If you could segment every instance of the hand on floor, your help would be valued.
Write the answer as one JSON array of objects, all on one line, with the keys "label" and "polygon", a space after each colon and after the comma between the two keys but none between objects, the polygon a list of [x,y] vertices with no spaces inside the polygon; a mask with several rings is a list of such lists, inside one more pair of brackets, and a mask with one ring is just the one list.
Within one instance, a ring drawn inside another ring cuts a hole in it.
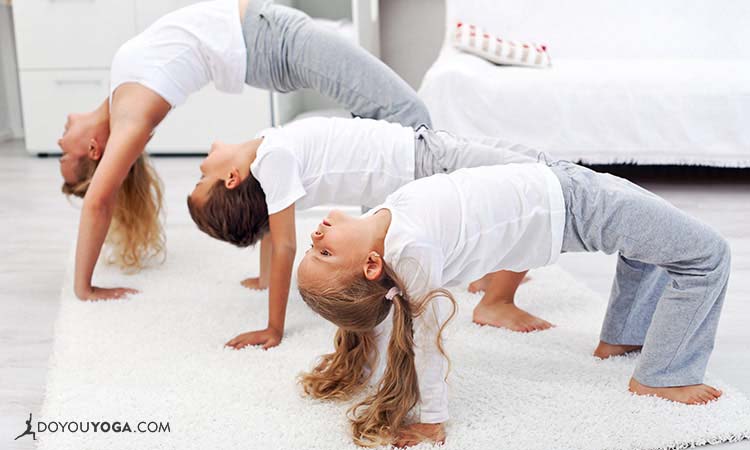
[{"label": "hand on floor", "polygon": [[85,301],[102,300],[122,299],[139,292],[138,290],[127,288],[106,288],[92,287],[90,291],[79,297],[80,299]]},{"label": "hand on floor", "polygon": [[262,282],[259,277],[250,277],[241,281],[241,285],[246,288],[254,290],[264,290],[268,288],[268,283],[264,281]]},{"label": "hand on floor", "polygon": [[267,329],[249,332],[241,334],[226,343],[225,346],[231,347],[235,349],[240,349],[250,345],[260,345],[265,350],[279,345],[283,337],[283,333],[271,328],[267,328]]},{"label": "hand on floor", "polygon": [[443,444],[445,441],[445,431],[442,423],[434,424],[415,423],[404,427],[399,432],[395,442],[394,446],[398,448],[402,448],[416,445],[424,441],[430,441],[437,444]]}]

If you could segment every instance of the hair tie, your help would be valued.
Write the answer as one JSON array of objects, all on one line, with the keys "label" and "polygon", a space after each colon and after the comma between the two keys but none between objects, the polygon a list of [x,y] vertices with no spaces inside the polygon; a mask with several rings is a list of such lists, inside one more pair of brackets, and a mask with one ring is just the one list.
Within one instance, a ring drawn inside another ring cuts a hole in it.
[{"label": "hair tie", "polygon": [[392,301],[395,296],[398,295],[402,295],[402,293],[398,288],[394,286],[395,287],[390,288],[388,292],[386,293],[385,298],[390,301]]}]

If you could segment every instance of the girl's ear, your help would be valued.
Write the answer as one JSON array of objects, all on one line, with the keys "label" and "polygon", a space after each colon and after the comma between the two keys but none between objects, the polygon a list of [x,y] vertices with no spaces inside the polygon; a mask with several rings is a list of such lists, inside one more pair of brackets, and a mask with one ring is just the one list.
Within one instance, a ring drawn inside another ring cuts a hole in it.
[{"label": "girl's ear", "polygon": [[383,262],[382,258],[378,253],[373,251],[369,253],[367,259],[363,268],[364,272],[364,275],[367,280],[373,281],[377,280],[381,277],[383,270]]},{"label": "girl's ear", "polygon": [[102,151],[101,147],[95,139],[91,138],[89,141],[87,151],[88,158],[95,161],[100,159],[102,155]]},{"label": "girl's ear", "polygon": [[232,169],[225,180],[225,187],[231,190],[236,188],[241,182],[240,177],[239,170],[236,168],[232,168]]}]

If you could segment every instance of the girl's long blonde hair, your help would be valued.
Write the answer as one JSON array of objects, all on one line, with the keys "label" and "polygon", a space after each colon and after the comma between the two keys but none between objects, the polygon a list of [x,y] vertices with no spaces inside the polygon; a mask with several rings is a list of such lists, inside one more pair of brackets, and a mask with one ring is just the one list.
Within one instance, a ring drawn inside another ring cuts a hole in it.
[{"label": "girl's long blonde hair", "polygon": [[[107,261],[129,272],[135,272],[143,268],[152,258],[165,254],[165,241],[161,219],[163,196],[162,183],[146,154],[142,154],[132,166],[117,195],[117,200],[106,242],[111,248]],[[78,166],[78,182],[69,184],[64,182],[62,189],[63,194],[84,198],[99,161],[83,158]]]},{"label": "girl's long blonde hair", "polygon": [[[375,360],[374,328],[385,319],[393,306],[393,327],[388,346],[385,372],[374,393],[349,409],[353,439],[359,446],[372,447],[391,444],[399,431],[404,425],[409,413],[419,400],[419,389],[414,357],[414,340],[413,319],[424,311],[427,304],[436,297],[443,296],[452,301],[453,309],[449,317],[439,328],[436,345],[443,356],[442,331],[456,313],[456,303],[451,293],[443,289],[432,290],[417,302],[413,302],[395,271],[383,262],[384,274],[378,281],[369,281],[361,274],[346,283],[332,283],[339,286],[324,286],[331,282],[300,284],[299,289],[303,300],[316,312],[339,327],[334,342],[334,352],[322,356],[313,370],[300,376],[300,382],[305,393],[314,398],[323,399],[346,400],[362,390],[369,380]],[[403,293],[388,301],[385,296],[389,289],[395,286]]]}]

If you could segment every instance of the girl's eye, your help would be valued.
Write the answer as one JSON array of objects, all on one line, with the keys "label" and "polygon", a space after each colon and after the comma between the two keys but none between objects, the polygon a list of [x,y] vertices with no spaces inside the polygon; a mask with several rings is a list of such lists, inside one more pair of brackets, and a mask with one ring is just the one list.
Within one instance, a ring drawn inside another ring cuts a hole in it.
[{"label": "girl's eye", "polygon": [[325,256],[330,256],[330,253],[326,250],[322,250],[320,253]]}]

